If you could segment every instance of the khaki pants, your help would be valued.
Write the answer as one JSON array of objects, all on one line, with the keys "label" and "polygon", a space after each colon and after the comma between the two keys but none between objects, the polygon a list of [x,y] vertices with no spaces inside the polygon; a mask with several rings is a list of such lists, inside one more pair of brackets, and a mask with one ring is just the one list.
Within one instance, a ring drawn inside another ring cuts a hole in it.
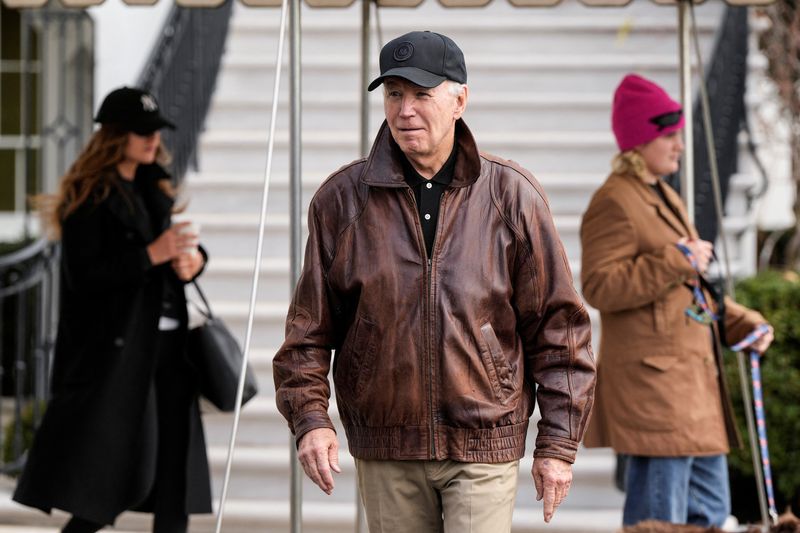
[{"label": "khaki pants", "polygon": [[375,461],[357,459],[356,464],[360,494],[365,507],[370,533],[510,533],[512,515],[516,493],[519,461],[497,464],[465,463],[450,461]]}]

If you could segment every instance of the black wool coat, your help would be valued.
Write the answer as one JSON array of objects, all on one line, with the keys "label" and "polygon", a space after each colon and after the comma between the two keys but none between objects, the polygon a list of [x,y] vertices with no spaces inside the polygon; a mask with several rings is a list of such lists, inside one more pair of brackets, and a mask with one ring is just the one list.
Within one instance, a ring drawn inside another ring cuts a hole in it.
[{"label": "black wool coat", "polygon": [[[60,297],[60,316],[52,377],[52,395],[13,497],[17,502],[49,512],[54,507],[98,523],[111,524],[124,510],[152,511],[151,490],[155,479],[158,437],[155,382],[156,346],[164,285],[170,285],[177,296],[184,350],[178,355],[187,370],[180,373],[196,392],[196,377],[185,356],[187,313],[183,284],[168,265],[152,266],[145,247],[169,226],[173,200],[160,190],[157,182],[169,176],[156,164],[138,167],[136,181],[151,219],[150,224],[122,190],[113,186],[108,197],[101,201],[89,200],[63,222]],[[211,513],[210,479],[200,412],[195,392],[186,412],[189,430],[186,458],[185,509],[187,513]]]}]

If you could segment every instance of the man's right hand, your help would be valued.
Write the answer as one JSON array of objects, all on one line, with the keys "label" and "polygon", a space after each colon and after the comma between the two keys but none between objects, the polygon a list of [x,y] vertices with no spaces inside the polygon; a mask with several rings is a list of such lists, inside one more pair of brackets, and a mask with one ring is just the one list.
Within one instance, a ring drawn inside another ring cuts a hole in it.
[{"label": "man's right hand", "polygon": [[341,473],[338,460],[338,450],[339,446],[336,434],[331,428],[319,428],[310,431],[302,436],[298,444],[298,458],[307,476],[326,493],[330,495],[335,487],[332,472]]},{"label": "man's right hand", "polygon": [[713,256],[713,243],[699,239],[695,239],[691,240],[686,238],[682,238],[677,242],[680,244],[687,247],[694,256],[697,263],[698,272],[702,274],[706,272]]}]

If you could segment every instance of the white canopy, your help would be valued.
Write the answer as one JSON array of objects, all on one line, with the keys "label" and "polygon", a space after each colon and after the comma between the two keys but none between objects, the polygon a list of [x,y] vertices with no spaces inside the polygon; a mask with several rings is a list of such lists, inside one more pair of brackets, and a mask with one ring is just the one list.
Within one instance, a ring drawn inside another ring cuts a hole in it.
[{"label": "white canopy", "polygon": [[[482,7],[499,0],[438,0],[444,7]],[[329,8],[347,7],[353,4],[356,0],[304,0],[306,4],[312,7]],[[558,5],[563,0],[506,0],[516,7],[552,7]],[[9,8],[38,8],[46,5],[49,0],[1,0]],[[579,0],[588,7],[619,7],[627,5],[636,0]],[[175,0],[178,5],[189,7],[215,7],[221,5],[225,0]],[[421,4],[424,0],[377,0],[378,5],[384,7],[415,7]],[[102,4],[104,0],[59,0],[65,7],[80,8]],[[255,7],[280,7],[281,0],[238,0],[245,5]],[[725,0],[729,5],[738,6],[754,6],[771,4],[775,0]],[[159,0],[123,0],[128,5],[153,5]],[[649,0],[661,5],[676,6],[678,0]],[[695,0],[696,5],[703,2]]]}]

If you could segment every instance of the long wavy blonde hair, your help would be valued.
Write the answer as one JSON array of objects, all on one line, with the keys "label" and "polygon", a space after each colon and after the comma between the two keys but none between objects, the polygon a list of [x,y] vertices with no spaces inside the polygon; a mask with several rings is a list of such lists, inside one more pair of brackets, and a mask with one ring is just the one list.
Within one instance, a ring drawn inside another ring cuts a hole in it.
[{"label": "long wavy blonde hair", "polygon": [[[33,197],[32,202],[35,208],[40,212],[46,232],[53,239],[60,238],[62,222],[88,200],[99,202],[107,198],[112,188],[120,186],[117,170],[117,165],[125,160],[125,150],[128,138],[128,132],[116,124],[104,124],[94,133],[81,153],[60,181],[59,190],[54,194],[43,194]],[[159,145],[155,160],[161,165],[169,164],[170,157],[164,146]],[[175,198],[176,192],[169,180],[159,180],[159,187],[169,196]]]}]

